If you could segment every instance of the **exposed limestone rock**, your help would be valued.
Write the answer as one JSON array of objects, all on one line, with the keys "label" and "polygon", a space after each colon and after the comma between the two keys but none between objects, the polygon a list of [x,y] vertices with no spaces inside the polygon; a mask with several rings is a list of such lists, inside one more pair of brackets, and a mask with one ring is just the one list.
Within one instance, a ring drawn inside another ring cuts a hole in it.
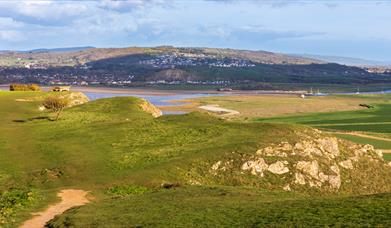
[{"label": "exposed limestone rock", "polygon": [[269,172],[273,172],[272,173],[281,175],[282,174],[287,173],[289,172],[289,168],[286,167],[283,162],[279,161],[278,161],[274,163],[269,166],[268,169]]},{"label": "exposed limestone rock", "polygon": [[324,174],[323,172],[320,172],[318,176],[319,181],[323,183],[324,182],[328,181],[329,180],[329,176]]},{"label": "exposed limestone rock", "polygon": [[315,187],[320,188],[322,186],[322,182],[314,180],[310,180],[309,182],[309,186],[311,187]]},{"label": "exposed limestone rock", "polygon": [[295,180],[294,182],[301,185],[305,185],[306,183],[304,175],[300,173],[295,173]]},{"label": "exposed limestone rock", "polygon": [[383,160],[383,154],[382,150],[375,150],[376,153],[381,160]]},{"label": "exposed limestone rock", "polygon": [[142,98],[142,102],[139,105],[142,110],[148,113],[152,114],[152,116],[156,118],[157,117],[161,116],[162,115],[162,111],[155,106],[150,103],[147,101],[143,99]]},{"label": "exposed limestone rock", "polygon": [[287,142],[283,142],[281,146],[280,145],[281,150],[286,151],[292,151],[293,147],[292,145]]},{"label": "exposed limestone rock", "polygon": [[285,152],[279,151],[281,150],[285,150],[286,147],[281,147],[280,145],[275,148],[271,147],[267,147],[263,149],[258,150],[256,153],[256,154],[261,155],[270,156],[287,157],[287,153]]},{"label": "exposed limestone rock", "polygon": [[290,185],[288,184],[284,186],[283,189],[283,190],[287,191],[291,191]]},{"label": "exposed limestone rock", "polygon": [[328,153],[329,157],[330,155],[332,159],[340,155],[339,147],[338,144],[338,140],[334,137],[326,137],[317,140],[318,145],[322,151]]},{"label": "exposed limestone rock", "polygon": [[222,162],[220,161],[216,162],[216,163],[212,165],[211,169],[214,170],[218,170]]},{"label": "exposed limestone rock", "polygon": [[334,165],[330,166],[330,168],[335,174],[339,175],[340,173],[339,167],[337,165]]},{"label": "exposed limestone rock", "polygon": [[[375,188],[382,192],[391,190],[391,178],[379,179],[382,184],[376,187],[370,186],[373,181],[372,176],[368,173],[368,181],[362,179],[365,175],[366,170],[370,168],[371,172],[378,172],[375,170],[380,169],[378,179],[384,176],[391,176],[391,162],[385,163],[381,156],[381,152],[375,150],[371,145],[361,145],[327,136],[325,138],[321,133],[305,132],[297,132],[301,140],[294,142],[283,142],[269,145],[263,148],[258,149],[255,154],[248,157],[243,162],[241,168],[243,174],[247,173],[261,177],[260,182],[270,182],[265,185],[270,186],[277,187],[286,191],[295,190],[301,191],[304,188],[316,188],[322,191],[336,192],[341,190],[353,192],[366,192],[373,193]],[[222,163],[215,163],[211,169],[221,170]],[[266,171],[279,175],[280,179],[276,181],[274,175],[265,175]],[[362,189],[355,190],[361,185]],[[249,182],[253,184],[253,177]],[[232,165],[228,169],[236,166]]]},{"label": "exposed limestone rock", "polygon": [[318,177],[319,170],[319,166],[317,161],[310,161],[312,162],[304,161],[299,161],[296,165],[296,169],[301,171],[305,174],[307,174],[311,176],[312,177],[317,179]]},{"label": "exposed limestone rock", "polygon": [[69,100],[70,101],[68,105],[68,107],[72,107],[78,105],[86,103],[90,100],[88,98],[84,93],[80,92],[70,92],[72,93],[65,94],[60,96],[60,98],[65,98]]},{"label": "exposed limestone rock", "polygon": [[331,175],[327,178],[329,179],[330,186],[335,189],[339,189],[341,185],[341,180],[340,175]]},{"label": "exposed limestone rock", "polygon": [[245,171],[250,170],[252,175],[259,175],[263,177],[264,175],[264,173],[262,173],[268,169],[268,166],[263,158],[259,158],[259,159],[252,161],[248,161],[243,164],[241,168],[241,169]]},{"label": "exposed limestone rock", "polygon": [[347,169],[353,169],[353,165],[351,160],[350,159],[343,161],[339,162],[339,165],[344,168]]}]

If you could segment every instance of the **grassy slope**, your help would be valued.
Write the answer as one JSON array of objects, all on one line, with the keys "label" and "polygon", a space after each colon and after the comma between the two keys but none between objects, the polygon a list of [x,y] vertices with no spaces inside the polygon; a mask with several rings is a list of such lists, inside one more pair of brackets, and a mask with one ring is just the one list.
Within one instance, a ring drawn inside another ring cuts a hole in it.
[{"label": "grassy slope", "polygon": [[[101,100],[67,110],[60,121],[54,122],[41,118],[48,114],[38,112],[39,101],[25,102],[15,101],[15,99],[34,99],[44,94],[38,93],[18,93],[1,92],[0,97],[1,114],[0,131],[0,155],[1,191],[16,186],[24,187],[31,185],[35,188],[41,190],[50,190],[67,187],[82,188],[93,191],[99,195],[100,190],[117,183],[156,186],[166,181],[179,182],[186,178],[184,170],[196,159],[212,159],[234,149],[243,153],[252,152],[257,148],[272,142],[288,132],[285,128],[267,124],[255,124],[247,125],[227,122],[201,114],[193,114],[182,116],[167,116],[154,120],[149,114],[142,112],[135,104],[140,101],[135,98],[121,98]],[[53,194],[43,200],[54,198]],[[19,219],[27,214],[18,214]],[[269,138],[265,135],[275,135]]]},{"label": "grassy slope", "polygon": [[128,196],[107,200],[97,203],[93,203],[85,207],[73,209],[50,223],[50,227],[64,227],[68,226],[83,227],[95,227],[104,225],[108,227],[115,224],[121,227],[208,227],[212,226],[227,227],[276,227],[299,226],[311,227],[326,226],[374,226],[385,227],[391,224],[391,213],[389,204],[391,200],[390,195],[386,194],[363,197],[345,197],[313,198],[285,192],[273,192],[250,189],[226,187],[188,187],[179,189],[148,193],[140,196]]},{"label": "grassy slope", "polygon": [[[60,121],[54,123],[44,118],[47,114],[38,112],[39,100],[35,101],[36,97],[44,96],[43,93],[17,93],[1,92],[0,97],[0,175],[0,192],[10,191],[10,187],[27,188],[38,192],[34,199],[22,206],[13,208],[13,219],[7,220],[9,224],[18,224],[32,211],[55,199],[55,191],[62,188],[80,188],[91,191],[96,198],[96,202],[79,210],[70,211],[68,222],[74,223],[79,227],[96,220],[93,226],[113,226],[121,224],[115,218],[123,214],[122,221],[127,221],[135,217],[140,220],[133,221],[144,225],[185,225],[188,218],[205,226],[220,223],[224,225],[249,224],[248,219],[255,216],[254,224],[270,221],[275,223],[277,214],[272,214],[265,220],[259,216],[269,209],[276,212],[288,204],[292,205],[292,210],[286,210],[287,224],[294,223],[306,225],[310,217],[305,208],[314,208],[320,210],[328,205],[330,211],[338,211],[342,205],[329,203],[330,198],[321,196],[318,200],[319,204],[311,205],[308,201],[300,201],[302,195],[269,191],[261,193],[254,189],[230,188],[218,187],[214,190],[202,187],[195,187],[164,191],[159,190],[138,197],[112,198],[105,193],[107,188],[118,185],[123,186],[141,185],[156,189],[163,183],[184,183],[197,173],[187,169],[192,165],[215,161],[224,158],[234,151],[240,154],[254,153],[257,149],[273,143],[278,143],[282,140],[293,141],[297,138],[295,131],[302,131],[304,127],[287,125],[256,123],[247,124],[223,121],[204,114],[191,114],[179,116],[165,116],[155,119],[137,107],[138,99],[126,97],[100,100],[66,110]],[[347,210],[336,222],[354,223],[361,222],[390,224],[390,221],[374,215],[376,206],[389,213],[389,195],[384,195],[381,202],[376,197],[359,200],[348,200],[352,207],[358,207],[358,214],[367,214],[374,220],[350,220],[351,213]],[[160,211],[179,215],[174,219],[166,219]],[[327,210],[321,219],[320,223],[327,224],[329,216]],[[22,98],[32,99],[32,102],[16,102]],[[375,208],[366,209],[368,205],[375,205]],[[102,221],[102,215],[110,215]],[[300,210],[305,202],[309,205]],[[124,210],[133,210],[128,215]],[[233,197],[219,197],[225,194]]]}]

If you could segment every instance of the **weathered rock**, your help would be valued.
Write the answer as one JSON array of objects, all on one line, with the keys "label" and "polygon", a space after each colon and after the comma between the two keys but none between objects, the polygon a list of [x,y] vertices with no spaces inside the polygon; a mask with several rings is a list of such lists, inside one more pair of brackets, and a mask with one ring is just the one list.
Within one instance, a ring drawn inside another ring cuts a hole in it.
[{"label": "weathered rock", "polygon": [[330,166],[330,168],[335,174],[339,175],[340,173],[339,167],[335,164],[335,165]]},{"label": "weathered rock", "polygon": [[[362,180],[353,178],[362,178],[356,172],[366,172],[355,162],[368,162],[369,167],[377,166],[382,169],[391,167],[391,162],[387,164],[381,157],[381,152],[375,150],[371,145],[361,145],[350,142],[337,139],[333,137],[322,137],[322,135],[315,136],[313,135],[302,135],[301,140],[293,144],[286,142],[282,142],[278,144],[273,144],[257,151],[255,157],[246,162],[242,166],[242,170],[250,170],[251,174],[263,177],[262,181],[271,181],[272,176],[264,176],[265,171],[280,175],[282,185],[278,185],[288,192],[292,186],[300,185],[306,188],[317,188],[323,191],[339,191],[343,183],[345,189],[352,188],[351,182],[360,183],[366,183]],[[265,156],[280,160],[269,165],[264,161]],[[294,175],[282,175],[292,171]],[[383,187],[385,189],[391,189],[391,185]],[[367,186],[366,189],[373,189]],[[348,191],[355,191],[353,188]],[[296,190],[293,186],[292,190]],[[344,175],[341,175],[343,170]],[[356,171],[355,169],[362,169]]]},{"label": "weathered rock", "polygon": [[151,114],[154,118],[158,117],[162,115],[162,111],[152,104],[150,103],[146,100],[142,99],[142,101],[139,105],[142,110],[146,112]]},{"label": "weathered rock", "polygon": [[290,184],[288,184],[284,186],[283,189],[283,190],[287,191],[291,191]]},{"label": "weathered rock", "polygon": [[326,175],[322,172],[320,172],[318,176],[318,180],[322,182],[322,183],[328,181],[329,177],[330,176]]},{"label": "weathered rock", "polygon": [[320,188],[322,186],[322,182],[314,180],[310,180],[309,182],[309,186],[311,187],[315,187]]},{"label": "weathered rock", "polygon": [[295,173],[295,180],[294,182],[301,185],[305,185],[306,184],[304,175],[300,173]]},{"label": "weathered rock", "polygon": [[284,151],[292,151],[293,150],[293,146],[287,142],[283,142],[280,146],[280,149]]},{"label": "weathered rock", "polygon": [[275,174],[281,175],[282,174],[287,173],[289,172],[289,168],[284,165],[286,164],[282,163],[284,162],[278,161],[274,163],[270,165],[269,164],[268,171],[271,172]]},{"label": "weathered rock", "polygon": [[211,169],[214,170],[218,170],[222,162],[220,161],[216,162],[216,163],[212,165]]},{"label": "weathered rock", "polygon": [[275,148],[271,147],[267,147],[259,150],[255,154],[268,156],[281,157],[287,157],[287,153],[279,151],[282,150],[284,149],[280,146],[280,145]]},{"label": "weathered rock", "polygon": [[339,165],[344,168],[347,169],[353,169],[353,165],[351,160],[350,159],[343,161],[339,162]]},{"label": "weathered rock", "polygon": [[241,169],[245,171],[250,170],[252,175],[259,175],[263,177],[264,175],[264,170],[265,172],[268,168],[268,166],[262,157],[258,159],[253,161],[248,161],[243,164],[241,168]]},{"label": "weathered rock", "polygon": [[341,180],[340,175],[331,175],[328,177],[330,186],[335,189],[339,189],[341,185]]},{"label": "weathered rock", "polygon": [[339,145],[338,144],[338,140],[334,137],[326,137],[317,140],[318,145],[320,148],[322,150],[327,153],[328,153],[331,158],[334,158],[340,155]]},{"label": "weathered rock", "polygon": [[378,157],[382,160],[383,160],[383,154],[382,150],[375,150],[376,153]]},{"label": "weathered rock", "polygon": [[80,92],[72,92],[68,94],[61,95],[60,98],[65,98],[69,100],[69,102],[68,107],[72,107],[74,106],[83,104],[88,102],[89,100],[87,96],[84,93]]},{"label": "weathered rock", "polygon": [[305,174],[307,174],[314,178],[318,179],[319,167],[318,162],[315,160],[314,160],[310,162],[308,161],[299,161],[296,165],[296,169],[301,171]]}]

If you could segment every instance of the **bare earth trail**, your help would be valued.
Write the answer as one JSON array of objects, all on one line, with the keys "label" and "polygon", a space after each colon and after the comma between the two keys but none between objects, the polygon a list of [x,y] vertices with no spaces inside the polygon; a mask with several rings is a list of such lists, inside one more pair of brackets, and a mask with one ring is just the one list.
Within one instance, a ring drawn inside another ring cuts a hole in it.
[{"label": "bare earth trail", "polygon": [[[370,135],[365,134],[357,132],[339,132],[337,133],[342,134],[356,136],[366,138],[378,140],[391,142],[391,139],[390,138],[386,138]],[[383,149],[380,150],[384,153],[391,153],[391,150]]]},{"label": "bare earth trail", "polygon": [[199,106],[199,108],[204,110],[216,113],[225,113],[222,115],[226,116],[230,115],[234,115],[241,114],[238,111],[224,108],[218,107],[218,105],[205,105],[203,106]]},{"label": "bare earth trail", "polygon": [[34,213],[34,217],[28,220],[21,225],[20,228],[43,228],[47,222],[54,218],[55,216],[63,213],[67,210],[73,207],[77,206],[81,206],[86,204],[90,201],[86,197],[88,192],[81,190],[70,189],[66,189],[58,193],[58,196],[62,199],[59,203],[49,206],[44,212]]}]

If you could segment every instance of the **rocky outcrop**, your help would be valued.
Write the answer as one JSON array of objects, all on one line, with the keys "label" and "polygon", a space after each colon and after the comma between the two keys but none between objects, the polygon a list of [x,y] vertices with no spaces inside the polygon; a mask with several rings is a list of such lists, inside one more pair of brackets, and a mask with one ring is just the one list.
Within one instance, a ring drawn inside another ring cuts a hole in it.
[{"label": "rocky outcrop", "polygon": [[89,100],[87,96],[84,93],[80,92],[70,92],[72,93],[62,95],[59,97],[64,98],[65,98],[69,100],[70,101],[68,107],[72,107],[74,106],[83,104],[88,102]]},{"label": "rocky outcrop", "polygon": [[280,174],[284,174],[289,172],[289,168],[288,168],[284,165],[289,163],[286,161],[280,162],[282,161],[278,161],[272,164],[268,167],[268,171],[272,173],[280,175]]},{"label": "rocky outcrop", "polygon": [[264,171],[268,170],[268,166],[263,158],[258,158],[257,160],[249,161],[245,162],[242,166],[242,170],[246,171],[248,170],[254,175],[260,175],[262,178],[264,175]]},{"label": "rocky outcrop", "polygon": [[[242,162],[240,166],[240,171],[242,175],[251,175],[258,177],[260,183],[264,183],[264,186],[277,186],[286,191],[290,191],[308,189],[317,189],[323,191],[327,191],[336,192],[342,189],[351,191],[355,191],[358,185],[364,189],[370,189],[370,192],[376,192],[375,187],[371,186],[372,176],[378,178],[384,183],[378,189],[387,189],[391,190],[391,169],[390,164],[384,162],[381,151],[376,150],[370,145],[359,145],[332,137],[322,135],[319,131],[316,131],[310,136],[305,135],[302,140],[292,143],[286,142],[282,142],[278,144],[273,144],[257,150],[254,154],[246,158],[242,158]],[[221,168],[222,160],[212,166],[212,170],[216,171],[213,175],[217,176],[219,172],[224,170]],[[354,182],[356,186],[345,187]],[[372,172],[368,171],[368,167],[372,167]],[[230,170],[226,166],[224,171]],[[381,175],[385,175],[382,181]],[[239,180],[244,180],[241,176]],[[368,178],[366,181],[362,178]]]},{"label": "rocky outcrop", "polygon": [[147,101],[148,100],[140,99],[142,100],[140,104],[139,105],[140,108],[144,111],[151,114],[154,118],[158,117],[162,115],[162,111],[152,104]]}]

